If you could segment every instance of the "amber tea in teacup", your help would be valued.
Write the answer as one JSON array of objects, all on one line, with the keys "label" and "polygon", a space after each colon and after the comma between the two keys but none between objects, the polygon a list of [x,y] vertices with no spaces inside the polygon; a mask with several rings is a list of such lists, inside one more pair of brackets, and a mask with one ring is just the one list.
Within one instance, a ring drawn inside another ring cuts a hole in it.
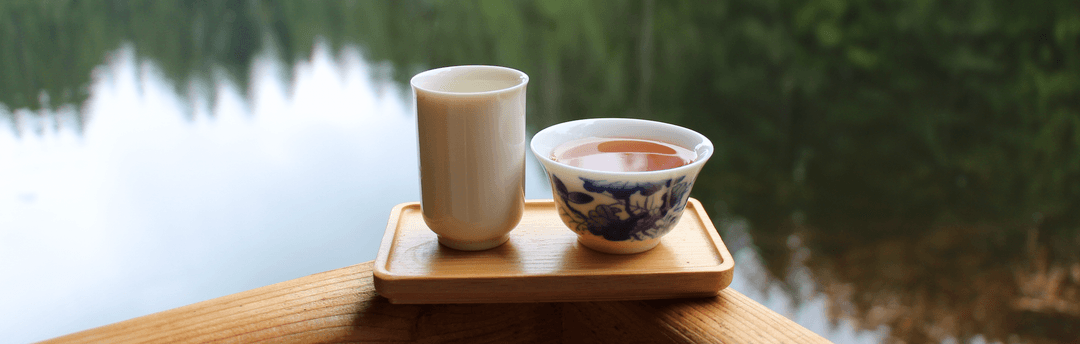
[{"label": "amber tea in teacup", "polygon": [[695,151],[676,145],[654,140],[630,138],[588,137],[582,139],[574,140],[561,144],[554,149],[550,158],[557,162],[576,167],[592,170],[614,172],[639,172],[665,170],[684,166],[693,162],[697,158]]},{"label": "amber tea in teacup", "polygon": [[631,254],[647,251],[660,244],[661,237],[674,229],[686,207],[693,184],[703,165],[712,155],[714,148],[708,138],[687,128],[660,122],[627,118],[592,118],[559,123],[539,131],[531,139],[530,148],[543,167],[550,181],[553,199],[561,221],[578,235],[578,241],[584,246],[604,253]]}]

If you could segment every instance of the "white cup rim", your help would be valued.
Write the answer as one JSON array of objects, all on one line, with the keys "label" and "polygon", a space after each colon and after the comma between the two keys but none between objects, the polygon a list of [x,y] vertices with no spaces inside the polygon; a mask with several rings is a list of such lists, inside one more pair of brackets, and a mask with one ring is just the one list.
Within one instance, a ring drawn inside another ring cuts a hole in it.
[{"label": "white cup rim", "polygon": [[[552,125],[536,133],[530,143],[530,148],[535,156],[544,164],[554,164],[562,168],[581,173],[609,175],[613,176],[642,177],[678,174],[699,169],[712,155],[715,149],[711,141],[703,135],[693,130],[677,125],[650,120],[627,118],[593,118],[575,120]],[[605,171],[581,168],[569,165],[550,159],[551,150],[541,151],[540,145],[545,145],[553,149],[559,145],[573,139],[584,138],[589,136],[574,137],[568,140],[561,140],[553,142],[560,133],[565,134],[567,130],[573,127],[578,127],[591,124],[598,124],[607,126],[614,125],[628,125],[649,126],[677,132],[684,136],[694,138],[700,142],[694,147],[684,147],[695,151],[697,157],[692,163],[675,168],[651,171],[629,172]]]},{"label": "white cup rim", "polygon": [[[410,80],[410,85],[416,90],[438,95],[453,96],[470,96],[474,95],[479,96],[490,95],[505,92],[509,92],[526,86],[529,80],[528,75],[522,71],[512,68],[500,66],[486,65],[461,65],[457,66],[448,66],[424,71],[413,76]],[[492,90],[475,92],[454,92],[432,88],[426,80],[441,77],[450,77],[459,76],[471,71],[487,71],[491,72],[504,73],[507,80],[516,80],[516,83],[511,86]]]}]

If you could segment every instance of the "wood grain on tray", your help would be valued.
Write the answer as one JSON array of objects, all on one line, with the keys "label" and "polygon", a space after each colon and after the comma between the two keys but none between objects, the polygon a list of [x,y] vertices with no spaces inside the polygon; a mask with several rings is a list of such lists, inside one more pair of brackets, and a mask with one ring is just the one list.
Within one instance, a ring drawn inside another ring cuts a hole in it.
[{"label": "wood grain on tray", "polygon": [[700,203],[691,198],[676,228],[663,237],[661,244],[649,251],[631,255],[614,255],[597,252],[580,245],[575,234],[561,223],[552,200],[531,200],[526,203],[524,217],[506,244],[490,250],[475,252],[459,251],[440,246],[434,233],[424,224],[418,203],[401,204],[393,209],[374,267],[374,283],[378,292],[394,303],[464,303],[586,301],[652,299],[713,296],[730,284],[734,262]]}]

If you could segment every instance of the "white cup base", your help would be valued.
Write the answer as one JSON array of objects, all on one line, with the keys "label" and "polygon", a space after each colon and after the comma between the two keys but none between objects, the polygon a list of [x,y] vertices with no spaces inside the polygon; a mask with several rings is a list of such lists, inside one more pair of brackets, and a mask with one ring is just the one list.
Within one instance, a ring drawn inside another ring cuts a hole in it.
[{"label": "white cup base", "polygon": [[492,239],[477,241],[465,241],[455,240],[439,236],[437,241],[442,245],[453,249],[465,251],[478,251],[485,250],[497,247],[509,240],[509,234]]}]

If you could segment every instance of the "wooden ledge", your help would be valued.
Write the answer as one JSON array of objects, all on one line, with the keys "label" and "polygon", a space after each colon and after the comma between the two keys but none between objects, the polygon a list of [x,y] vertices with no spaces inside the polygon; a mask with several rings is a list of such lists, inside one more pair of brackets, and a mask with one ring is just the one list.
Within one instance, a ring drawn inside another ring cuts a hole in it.
[{"label": "wooden ledge", "polygon": [[373,287],[372,262],[367,262],[185,306],[52,339],[45,343],[234,342],[242,343],[255,342],[320,343],[329,342],[544,342],[640,342],[663,343],[673,342],[714,343],[829,343],[825,339],[730,288],[724,289],[718,297],[699,299],[602,302],[502,304],[395,305],[377,295]]}]

